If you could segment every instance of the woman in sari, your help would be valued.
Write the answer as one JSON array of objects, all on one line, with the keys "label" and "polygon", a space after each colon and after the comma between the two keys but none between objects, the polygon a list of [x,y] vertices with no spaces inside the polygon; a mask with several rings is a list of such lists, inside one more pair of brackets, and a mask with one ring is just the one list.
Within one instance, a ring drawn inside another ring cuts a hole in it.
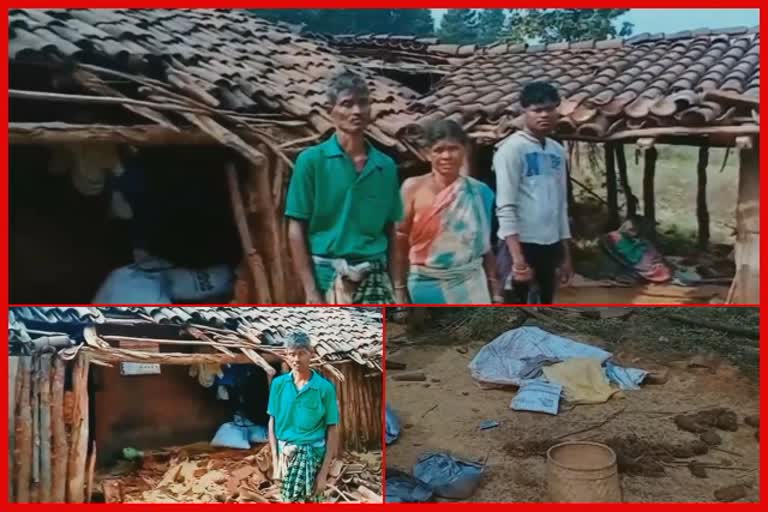
[{"label": "woman in sari", "polygon": [[487,304],[492,302],[503,302],[502,291],[496,276],[495,263],[490,243],[492,214],[494,201],[493,192],[487,185],[473,178],[459,174],[465,159],[468,138],[460,125],[450,120],[434,122],[426,131],[427,149],[431,165],[431,173],[405,180],[401,189],[405,212],[404,219],[397,227],[395,269],[395,298],[397,303],[432,304]]}]

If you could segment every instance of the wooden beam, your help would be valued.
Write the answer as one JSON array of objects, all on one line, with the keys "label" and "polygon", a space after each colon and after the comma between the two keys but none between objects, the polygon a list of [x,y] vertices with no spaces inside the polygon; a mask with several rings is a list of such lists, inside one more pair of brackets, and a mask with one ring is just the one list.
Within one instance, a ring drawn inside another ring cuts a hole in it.
[{"label": "wooden beam", "polygon": [[9,92],[9,98],[59,102],[65,102],[85,104],[99,104],[146,107],[151,109],[180,112],[190,112],[204,115],[208,115],[209,111],[198,108],[183,106],[169,103],[165,104],[128,98],[120,97],[98,96],[58,93],[39,91],[27,91],[10,89]]},{"label": "wooden beam", "polygon": [[611,134],[603,140],[613,141],[630,138],[673,136],[714,135],[720,135],[724,134],[733,135],[757,135],[760,131],[759,125],[756,124],[752,125],[728,126],[696,127],[685,127],[683,126],[667,127],[645,128],[621,131]]},{"label": "wooden beam", "polygon": [[19,123],[11,122],[9,126],[9,144],[16,145],[37,145],[95,143],[124,144],[143,146],[178,145],[200,146],[205,145],[217,146],[221,144],[211,136],[196,128],[174,130],[158,125],[144,125],[120,126],[97,124],[71,124],[58,122],[40,123]]},{"label": "wooden beam", "polygon": [[697,173],[697,206],[696,210],[697,214],[698,230],[698,245],[700,250],[706,250],[709,244],[710,236],[710,220],[707,202],[707,167],[709,159],[709,148],[703,145],[699,150],[698,154]]},{"label": "wooden beam", "polygon": [[740,151],[740,160],[737,211],[736,210],[737,236],[735,251],[736,268],[735,289],[731,302],[742,304],[759,304],[760,253],[759,232],[759,145],[753,148]]},{"label": "wooden beam", "polygon": [[610,224],[609,229],[613,230],[619,227],[620,222],[618,200],[618,184],[615,161],[615,151],[611,143],[607,143],[603,145],[605,158],[606,174],[606,186],[609,220]]},{"label": "wooden beam", "polygon": [[66,364],[61,358],[56,357],[53,364],[53,371],[51,375],[51,409],[52,461],[52,483],[51,500],[55,503],[64,503],[66,499],[67,467],[69,454],[63,410]]},{"label": "wooden beam", "polygon": [[618,169],[620,183],[625,197],[626,211],[627,218],[632,218],[636,216],[637,212],[638,199],[632,192],[630,183],[628,178],[626,158],[624,145],[620,143],[612,143],[616,156],[616,161]]},{"label": "wooden beam", "polygon": [[40,502],[39,496],[40,490],[40,465],[41,461],[40,452],[41,447],[40,418],[40,358],[33,355],[33,368],[31,378],[31,395],[32,429],[32,451],[32,482],[30,490],[30,501],[35,503]]},{"label": "wooden beam", "polygon": [[759,97],[753,96],[749,96],[736,93],[717,90],[706,91],[703,97],[704,101],[714,101],[728,106],[745,107],[759,109],[760,103]]},{"label": "wooden beam", "polygon": [[9,441],[8,454],[9,502],[14,502],[15,490],[13,484],[16,438],[15,425],[16,427],[16,402],[19,392],[17,389],[17,384],[19,373],[19,356],[9,356],[9,362],[8,385],[9,394],[8,413],[8,425]]},{"label": "wooden beam", "polygon": [[644,167],[643,190],[643,195],[644,217],[651,229],[650,236],[652,240],[655,240],[656,230],[655,199],[655,167],[658,154],[654,146],[644,150]]}]

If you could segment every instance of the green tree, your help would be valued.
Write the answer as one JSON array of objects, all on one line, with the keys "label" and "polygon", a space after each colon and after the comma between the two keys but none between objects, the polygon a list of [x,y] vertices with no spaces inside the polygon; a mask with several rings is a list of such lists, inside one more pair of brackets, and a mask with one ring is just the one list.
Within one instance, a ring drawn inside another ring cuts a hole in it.
[{"label": "green tree", "polygon": [[472,9],[448,9],[441,21],[438,31],[438,35],[441,41],[448,43],[465,44],[476,43],[478,38],[478,15],[476,10]]},{"label": "green tree", "polygon": [[427,36],[434,34],[434,24],[430,9],[248,9],[254,15],[272,21],[281,21],[289,23],[303,25],[303,31],[330,34],[385,34]]},{"label": "green tree", "polygon": [[595,39],[597,40],[616,37],[625,37],[631,35],[633,28],[633,24],[625,21],[618,28],[616,24],[617,18],[625,14],[630,9],[513,9],[510,15],[506,39],[519,42],[535,39],[543,43]]},{"label": "green tree", "polygon": [[507,13],[505,9],[483,9],[479,12],[478,19],[479,26],[477,42],[480,44],[489,44],[501,39],[504,33],[506,23]]}]

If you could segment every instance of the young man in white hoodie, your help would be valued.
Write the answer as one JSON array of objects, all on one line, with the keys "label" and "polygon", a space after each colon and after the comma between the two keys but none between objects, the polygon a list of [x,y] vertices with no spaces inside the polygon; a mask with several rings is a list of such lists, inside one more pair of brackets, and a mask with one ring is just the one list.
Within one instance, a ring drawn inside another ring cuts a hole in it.
[{"label": "young man in white hoodie", "polygon": [[538,284],[541,303],[553,303],[559,273],[560,282],[567,285],[573,274],[569,244],[570,234],[567,206],[567,155],[562,145],[548,137],[555,128],[560,100],[557,90],[547,82],[531,82],[521,92],[520,100],[524,113],[524,128],[514,133],[503,142],[494,156],[493,164],[497,182],[496,204],[499,223],[498,238],[504,241],[512,261],[510,276],[512,287],[512,303],[527,303],[531,284]]}]

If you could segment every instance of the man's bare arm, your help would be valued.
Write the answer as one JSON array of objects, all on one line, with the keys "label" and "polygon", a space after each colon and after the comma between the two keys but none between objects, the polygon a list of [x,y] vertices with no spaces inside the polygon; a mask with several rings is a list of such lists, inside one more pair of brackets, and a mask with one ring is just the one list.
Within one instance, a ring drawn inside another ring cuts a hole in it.
[{"label": "man's bare arm", "polygon": [[323,299],[318,289],[314,274],[312,261],[310,253],[307,232],[307,223],[303,221],[291,218],[288,225],[289,240],[294,268],[302,284],[305,294],[307,303],[324,303]]}]

